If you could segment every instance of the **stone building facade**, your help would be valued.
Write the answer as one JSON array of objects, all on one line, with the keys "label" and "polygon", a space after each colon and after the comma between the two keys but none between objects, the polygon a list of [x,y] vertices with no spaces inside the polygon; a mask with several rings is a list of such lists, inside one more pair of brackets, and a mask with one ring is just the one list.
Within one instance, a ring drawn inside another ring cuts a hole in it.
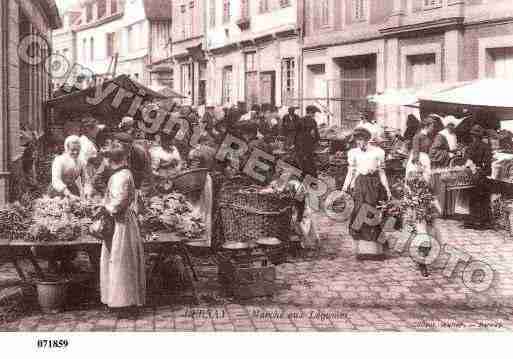
[{"label": "stone building facade", "polygon": [[20,134],[22,129],[28,128],[38,133],[43,132],[45,119],[44,102],[50,97],[50,77],[45,69],[45,61],[37,61],[35,65],[24,62],[19,54],[23,52],[22,40],[31,35],[37,35],[39,39],[43,39],[39,46],[34,45],[26,48],[24,59],[37,57],[45,60],[51,50],[51,31],[60,27],[61,21],[54,0],[1,0],[0,5],[0,27],[1,31],[0,44],[0,190],[0,205],[8,201],[9,183],[12,179],[13,165],[21,156]]},{"label": "stone building facade", "polygon": [[[301,15],[304,31],[304,41],[303,92],[305,103],[319,101],[330,110],[335,121],[347,122],[357,118],[365,97],[370,94],[398,88],[420,87],[432,83],[463,81],[487,77],[513,78],[513,32],[513,2],[505,0],[392,0],[388,1],[368,0],[304,0],[304,10]],[[380,107],[374,110],[378,119],[390,127],[404,128],[406,113],[396,108]]]},{"label": "stone building facade", "polygon": [[207,90],[207,98],[214,104],[225,104],[244,102],[249,106],[254,103],[280,105],[293,101],[299,96],[298,88],[300,47],[299,41],[297,0],[232,1],[228,0],[206,0],[205,4],[206,24],[206,45],[208,61],[207,70],[208,77]]},{"label": "stone building facade", "polygon": [[[62,22],[62,27],[59,29],[52,32],[52,47],[53,53],[63,57],[62,61],[71,65],[77,63],[77,57],[76,34],[73,25],[81,15],[80,9],[76,7],[74,8],[69,8],[63,12],[61,16]],[[66,77],[64,76],[61,78],[53,77],[53,89],[56,90],[64,84]],[[68,66],[63,63],[63,67]],[[63,72],[67,69],[63,68]]]},{"label": "stone building facade", "polygon": [[170,7],[169,12],[169,21],[163,21],[153,22],[152,29],[153,53],[150,63],[152,75],[152,86],[165,86],[187,97],[182,101],[187,104],[201,105],[205,102],[206,94],[206,61],[203,44],[204,40],[204,0],[174,0],[168,2]]}]

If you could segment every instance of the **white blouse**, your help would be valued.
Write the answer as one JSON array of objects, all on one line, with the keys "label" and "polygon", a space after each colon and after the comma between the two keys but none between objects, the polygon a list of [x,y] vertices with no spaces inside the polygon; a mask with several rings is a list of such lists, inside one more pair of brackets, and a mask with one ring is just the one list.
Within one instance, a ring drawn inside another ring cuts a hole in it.
[{"label": "white blouse", "polygon": [[172,146],[170,150],[165,150],[162,146],[158,145],[156,146],[152,146],[149,150],[151,158],[152,170],[156,173],[163,175],[167,173],[177,172],[181,170],[182,166],[182,160],[179,152],[176,147]]},{"label": "white blouse", "polygon": [[361,174],[362,175],[367,175],[383,169],[385,168],[385,154],[384,150],[376,146],[368,145],[367,149],[364,153],[358,146],[358,148],[354,148],[348,151],[348,156],[349,168],[355,171],[356,176]]},{"label": "white blouse", "polygon": [[52,186],[57,192],[62,193],[67,189],[68,185],[74,184],[78,178],[83,175],[83,167],[80,161],[74,159],[65,153],[56,157],[52,164]]}]

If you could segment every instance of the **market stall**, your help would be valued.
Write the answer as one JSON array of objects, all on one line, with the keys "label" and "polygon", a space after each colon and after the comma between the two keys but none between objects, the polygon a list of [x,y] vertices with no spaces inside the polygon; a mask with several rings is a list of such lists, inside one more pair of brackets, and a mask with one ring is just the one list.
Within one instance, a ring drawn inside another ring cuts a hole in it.
[{"label": "market stall", "polygon": [[[47,124],[48,128],[59,129],[63,130],[66,124],[85,114],[90,114],[110,128],[116,127],[121,119],[128,114],[132,113],[131,108],[133,104],[141,106],[146,103],[166,100],[173,96],[180,97],[181,95],[174,93],[167,95],[157,92],[143,85],[132,79],[127,75],[120,75],[110,80],[106,81],[99,85],[82,89],[73,88],[68,91],[62,90],[55,94],[58,96],[53,98],[46,102],[47,116]],[[139,110],[134,113],[133,117],[138,121],[141,117],[141,112]]]},{"label": "market stall", "polygon": [[[492,174],[489,178],[489,184],[493,192],[505,198],[510,198],[513,194],[513,187],[510,183],[510,175],[513,156],[511,156],[511,136],[507,136],[508,132],[506,124],[513,119],[513,96],[511,89],[513,85],[512,81],[497,79],[486,79],[462,83],[440,92],[420,95],[419,100],[421,114],[436,113],[442,115],[452,115],[462,118],[466,118],[458,127],[457,132],[459,139],[464,143],[471,127],[475,124],[478,124],[487,130],[487,140],[494,151],[494,162],[492,166]],[[455,175],[446,175],[447,180],[443,182],[446,193],[463,189],[475,190],[475,184],[472,177],[461,168],[456,168],[452,171]]]}]

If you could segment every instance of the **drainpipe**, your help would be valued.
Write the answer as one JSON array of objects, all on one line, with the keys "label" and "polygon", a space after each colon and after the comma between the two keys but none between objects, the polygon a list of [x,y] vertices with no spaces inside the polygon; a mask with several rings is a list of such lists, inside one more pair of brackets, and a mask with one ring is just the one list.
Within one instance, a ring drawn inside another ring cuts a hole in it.
[{"label": "drainpipe", "polygon": [[0,48],[4,49],[0,53],[0,68],[2,80],[0,84],[1,88],[0,93],[0,105],[0,117],[1,121],[0,126],[0,143],[1,147],[0,160],[0,205],[7,203],[9,198],[9,181],[10,173],[9,169],[10,157],[10,130],[9,97],[8,93],[9,85],[9,68],[8,64],[9,58],[9,36],[10,32],[7,23],[9,19],[9,1],[3,1],[0,5],[0,22],[2,29],[0,33]]},{"label": "drainpipe", "polygon": [[303,115],[304,74],[304,68],[303,70],[304,62],[304,53],[303,49],[304,45],[305,14],[305,4],[306,0],[297,0],[298,23],[299,27],[298,52],[298,104],[300,109],[300,113]]}]

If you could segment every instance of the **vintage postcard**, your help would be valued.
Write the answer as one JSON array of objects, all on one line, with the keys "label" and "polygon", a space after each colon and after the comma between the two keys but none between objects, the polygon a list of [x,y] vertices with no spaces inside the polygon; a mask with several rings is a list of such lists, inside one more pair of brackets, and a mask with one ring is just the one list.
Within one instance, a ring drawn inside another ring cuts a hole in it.
[{"label": "vintage postcard", "polygon": [[491,332],[513,330],[513,2],[508,0],[332,0],[190,0],[2,0],[0,6],[0,332],[36,333],[37,349],[67,348],[66,333],[83,332]]}]

